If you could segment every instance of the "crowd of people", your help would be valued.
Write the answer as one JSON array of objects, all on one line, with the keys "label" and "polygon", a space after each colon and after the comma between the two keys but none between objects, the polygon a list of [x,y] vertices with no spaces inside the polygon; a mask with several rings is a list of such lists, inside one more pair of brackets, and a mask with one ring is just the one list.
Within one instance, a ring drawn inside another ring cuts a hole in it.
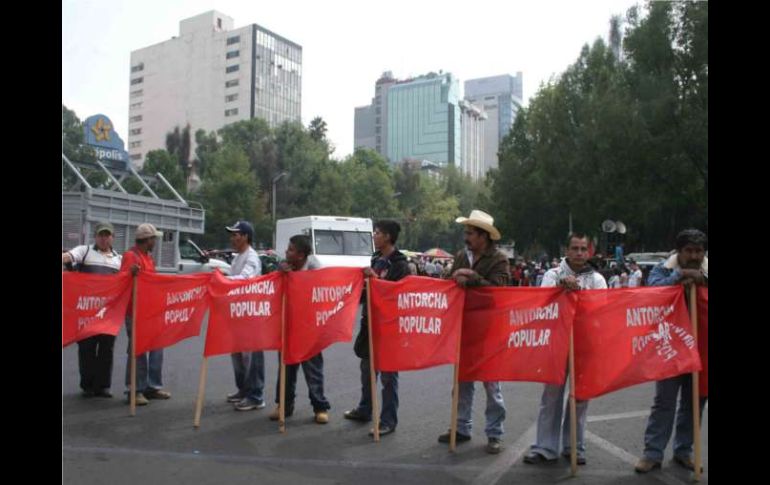
[{"label": "crowd of people", "polygon": [[[397,222],[385,220],[375,222],[373,236],[375,250],[369,267],[362,269],[366,277],[397,281],[411,274],[452,279],[460,286],[527,286],[560,287],[567,291],[641,286],[645,279],[637,263],[606,265],[600,255],[589,257],[589,237],[576,231],[567,238],[564,258],[547,261],[512,262],[496,245],[502,237],[491,215],[474,209],[468,217],[458,217],[455,222],[463,226],[464,247],[452,259],[420,257],[410,259],[396,246],[401,228]],[[674,429],[674,462],[693,471],[692,447],[693,441],[691,394],[692,379],[690,373],[657,382],[655,399],[644,436],[644,455],[634,469],[642,474],[660,467],[665,449]],[[160,233],[152,224],[140,224],[135,233],[136,245],[121,256],[112,249],[114,229],[108,222],[96,225],[95,244],[76,247],[62,254],[62,264],[86,273],[155,272],[151,254]],[[560,455],[570,457],[570,415],[565,404],[565,385],[544,385],[539,409],[536,438],[523,460],[530,465],[556,461]],[[700,230],[688,229],[678,235],[670,257],[652,269],[646,283],[653,286],[676,285],[708,285],[707,238]],[[114,336],[98,335],[78,342],[80,385],[84,398],[110,398]],[[260,351],[231,354],[236,391],[222,397],[238,411],[257,410],[266,407],[264,354]],[[324,393],[324,357],[319,353],[304,362],[287,367],[284,416],[291,417],[295,406],[297,373],[301,367],[310,393],[310,402],[318,424],[328,424],[330,404]],[[229,279],[244,279],[262,275],[262,266],[253,246],[254,229],[247,221],[239,221],[226,228],[235,254]],[[360,329],[352,349],[360,362],[361,395],[358,404],[343,414],[346,420],[371,422],[373,411],[370,378],[367,314],[364,304]],[[153,399],[170,399],[172,394],[162,387],[163,352],[162,348],[137,357],[136,405],[146,405]],[[502,450],[506,410],[500,382],[481,382],[486,395],[485,416],[486,452],[496,454]],[[382,388],[379,436],[392,434],[398,426],[398,372],[376,372]],[[309,236],[297,235],[291,238],[279,269],[283,271],[306,271],[318,268]],[[472,415],[475,382],[460,382],[456,443],[471,441]],[[579,466],[587,463],[584,439],[588,401],[577,401],[577,458]],[[280,419],[279,378],[275,393],[276,406],[269,419]],[[130,303],[126,320],[130,348],[132,315]],[[450,431],[437,436],[440,443],[450,443]],[[126,395],[130,393],[127,364]],[[701,402],[701,413],[706,401],[704,397]]]}]

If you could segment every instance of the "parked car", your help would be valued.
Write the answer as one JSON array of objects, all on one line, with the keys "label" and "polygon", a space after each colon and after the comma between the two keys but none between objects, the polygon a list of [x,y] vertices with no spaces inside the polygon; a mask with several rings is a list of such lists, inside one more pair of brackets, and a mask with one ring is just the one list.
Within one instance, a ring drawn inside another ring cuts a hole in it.
[{"label": "parked car", "polygon": [[178,274],[186,274],[204,272],[211,272],[218,268],[225,275],[230,275],[230,264],[225,261],[215,258],[212,259],[207,253],[202,250],[192,241],[188,239],[183,239],[179,241],[179,253]]}]

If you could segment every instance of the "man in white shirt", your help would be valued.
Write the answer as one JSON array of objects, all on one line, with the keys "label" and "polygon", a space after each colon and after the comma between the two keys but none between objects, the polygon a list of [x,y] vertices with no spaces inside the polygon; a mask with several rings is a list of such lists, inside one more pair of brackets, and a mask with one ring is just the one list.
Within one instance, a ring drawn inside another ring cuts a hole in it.
[{"label": "man in white shirt", "polygon": [[[243,411],[261,409],[265,407],[264,394],[264,355],[262,351],[242,352],[231,354],[236,383],[238,390],[227,396],[227,401],[233,403],[236,410]],[[261,275],[262,270],[261,262],[257,253],[251,246],[254,232],[251,224],[245,221],[237,221],[233,226],[225,228],[230,234],[231,245],[237,254],[232,261],[230,279],[246,279]]]},{"label": "man in white shirt", "polygon": [[[560,435],[562,440],[562,456],[570,458],[570,426],[569,403],[563,404],[566,384],[560,385],[545,384],[542,396],[537,424],[536,442],[524,459],[525,463],[534,464],[557,461]],[[587,264],[588,258],[588,237],[581,233],[572,233],[568,239],[566,256],[558,267],[550,270],[544,275],[541,287],[561,287],[571,291],[589,289],[606,289],[607,285],[604,277]],[[588,401],[577,401],[577,457],[578,465],[586,465],[584,439]],[[562,427],[562,412],[564,408],[564,419]]]},{"label": "man in white shirt", "polygon": [[[97,397],[112,398],[110,393],[114,344],[116,337],[111,335],[97,335],[78,341],[78,349],[80,378],[80,385],[83,397]],[[114,237],[114,228],[110,223],[102,222],[95,227],[95,243],[91,245],[81,245],[62,253],[62,265],[77,265],[77,271],[86,273],[113,274],[119,271],[121,264],[121,256],[112,249]]]}]

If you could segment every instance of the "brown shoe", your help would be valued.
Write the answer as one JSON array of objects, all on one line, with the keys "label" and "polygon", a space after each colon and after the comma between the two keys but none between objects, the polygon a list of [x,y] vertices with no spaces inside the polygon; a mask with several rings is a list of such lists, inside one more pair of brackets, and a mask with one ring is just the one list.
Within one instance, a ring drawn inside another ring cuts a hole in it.
[{"label": "brown shoe", "polygon": [[327,411],[320,411],[315,413],[315,422],[319,424],[327,424],[329,420],[329,416]]},{"label": "brown shoe", "polygon": [[[138,406],[143,406],[149,404],[149,402],[142,392],[137,392],[136,395],[136,403],[134,403]],[[130,395],[129,393],[126,397],[125,403],[130,405]]]},{"label": "brown shoe", "polygon": [[638,473],[647,473],[655,469],[660,469],[662,463],[651,460],[647,458],[641,458],[635,466],[635,471]]},{"label": "brown shoe", "polygon": [[167,391],[156,389],[148,389],[143,393],[147,399],[160,399],[165,400],[171,398],[171,393]]},{"label": "brown shoe", "polygon": [[[674,456],[673,461],[677,464],[691,471],[695,471],[695,465],[694,460],[690,457]],[[704,470],[701,466],[701,472]]]}]

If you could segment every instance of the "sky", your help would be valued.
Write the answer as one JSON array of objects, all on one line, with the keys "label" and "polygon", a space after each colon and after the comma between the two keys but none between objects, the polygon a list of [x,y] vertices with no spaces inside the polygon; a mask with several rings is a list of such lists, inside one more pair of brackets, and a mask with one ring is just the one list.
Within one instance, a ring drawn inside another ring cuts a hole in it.
[{"label": "sky", "polygon": [[98,113],[108,115],[121,138],[127,143],[130,52],[178,36],[179,21],[214,9],[234,19],[235,29],[255,23],[303,46],[302,122],[306,127],[313,118],[320,115],[326,122],[335,157],[343,157],[353,152],[354,107],[370,104],[376,79],[386,70],[401,79],[441,70],[451,73],[463,83],[467,79],[523,72],[524,105],[537,93],[538,88],[575,62],[584,43],[592,44],[599,36],[607,41],[610,16],[624,15],[631,6],[643,2],[627,0],[396,0],[382,1],[360,0],[284,0],[271,2],[232,0],[134,0],[126,1],[62,0],[62,103],[75,112],[81,120]]}]

